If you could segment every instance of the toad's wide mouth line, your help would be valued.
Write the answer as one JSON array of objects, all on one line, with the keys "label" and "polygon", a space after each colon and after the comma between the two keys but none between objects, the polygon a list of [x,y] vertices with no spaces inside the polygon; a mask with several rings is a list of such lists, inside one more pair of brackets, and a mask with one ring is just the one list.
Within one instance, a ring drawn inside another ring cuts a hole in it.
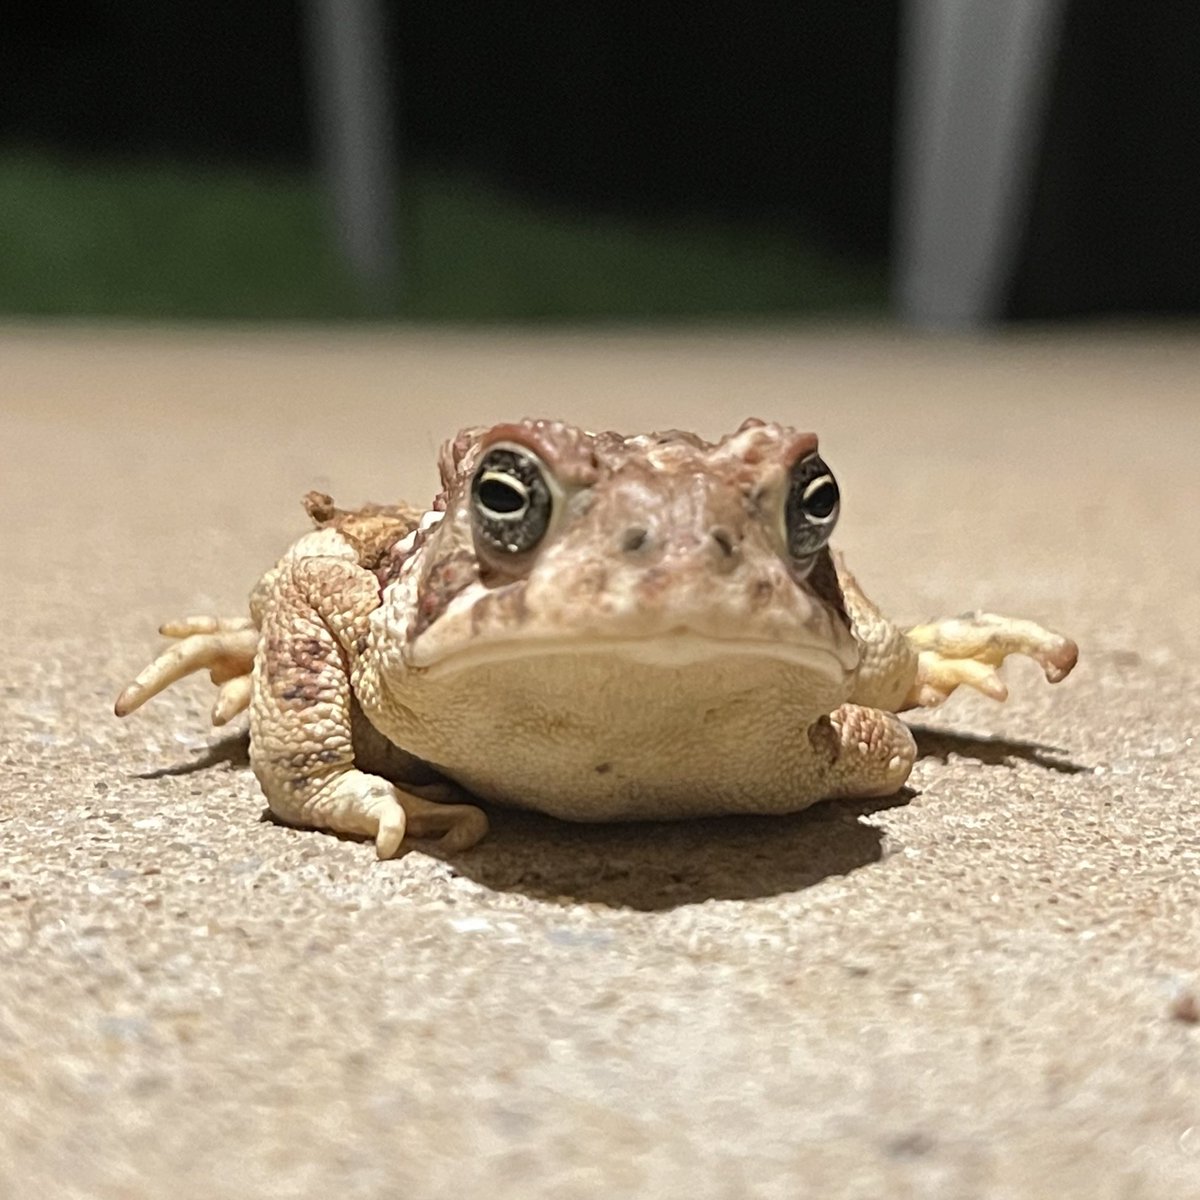
[{"label": "toad's wide mouth line", "polygon": [[558,657],[565,659],[604,656],[621,659],[634,666],[674,670],[726,660],[765,659],[793,669],[799,669],[834,680],[841,680],[857,664],[843,660],[832,647],[816,644],[808,645],[763,639],[710,637],[687,630],[635,638],[594,635],[574,638],[510,638],[441,653],[422,654],[419,642],[406,656],[409,666],[431,678],[442,678],[475,668],[527,661],[535,658]]}]

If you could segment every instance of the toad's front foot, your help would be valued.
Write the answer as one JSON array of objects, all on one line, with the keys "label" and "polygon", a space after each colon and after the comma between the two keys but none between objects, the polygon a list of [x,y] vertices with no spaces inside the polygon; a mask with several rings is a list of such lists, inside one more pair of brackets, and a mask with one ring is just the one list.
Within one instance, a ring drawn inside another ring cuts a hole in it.
[{"label": "toad's front foot", "polygon": [[1077,664],[1078,648],[1071,639],[1029,621],[987,613],[980,613],[954,618],[947,618],[906,630],[907,641],[918,651],[917,677],[904,702],[903,708],[938,706],[961,684],[966,684],[996,700],[1006,700],[1009,691],[995,671],[1009,655],[1022,654],[1039,663],[1048,681],[1055,684],[1065,678]]},{"label": "toad's front foot", "polygon": [[218,693],[212,712],[212,723],[220,727],[249,706],[251,691],[251,675],[259,638],[258,630],[251,618],[221,618],[210,616],[194,616],[166,622],[159,629],[160,634],[177,640],[158,655],[122,692],[114,705],[117,716],[126,716],[173,683],[191,673],[207,669]]}]

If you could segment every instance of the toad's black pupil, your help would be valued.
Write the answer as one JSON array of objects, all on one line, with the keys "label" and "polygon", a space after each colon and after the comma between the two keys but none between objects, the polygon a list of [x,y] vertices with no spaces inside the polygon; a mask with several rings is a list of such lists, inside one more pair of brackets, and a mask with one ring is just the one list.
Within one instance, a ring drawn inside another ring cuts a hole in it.
[{"label": "toad's black pupil", "polygon": [[478,489],[478,496],[481,504],[493,513],[508,514],[519,512],[525,507],[527,502],[524,492],[519,488],[496,478],[482,480]]},{"label": "toad's black pupil", "polygon": [[838,494],[836,487],[830,482],[824,482],[804,500],[805,511],[811,516],[818,519],[824,519],[832,513],[837,502]]}]

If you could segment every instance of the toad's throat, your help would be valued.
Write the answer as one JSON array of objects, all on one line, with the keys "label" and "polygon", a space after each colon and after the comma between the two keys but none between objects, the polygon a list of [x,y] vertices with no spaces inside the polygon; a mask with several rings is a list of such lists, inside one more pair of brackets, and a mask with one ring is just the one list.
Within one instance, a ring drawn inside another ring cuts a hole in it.
[{"label": "toad's throat", "polygon": [[419,641],[409,646],[408,665],[431,679],[444,679],[474,669],[549,657],[567,658],[605,656],[634,667],[678,669],[722,659],[766,660],[834,681],[842,681],[857,663],[848,661],[844,649],[824,643],[807,644],[777,640],[732,637],[718,638],[682,629],[640,638],[591,635],[571,638],[518,637],[480,643],[449,651],[441,647],[425,650]]}]

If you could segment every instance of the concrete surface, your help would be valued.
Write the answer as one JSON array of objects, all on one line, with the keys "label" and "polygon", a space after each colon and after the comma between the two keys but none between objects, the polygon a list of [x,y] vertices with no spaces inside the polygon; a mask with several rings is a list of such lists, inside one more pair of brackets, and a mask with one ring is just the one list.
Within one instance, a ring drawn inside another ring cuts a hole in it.
[{"label": "concrete surface", "polygon": [[[0,1197],[627,1197],[1200,1197],[1200,835],[1198,718],[1200,337],[1119,332],[940,343],[869,331],[621,336],[78,331],[0,328],[2,770],[0,781]],[[817,428],[845,493],[841,541],[866,586],[895,614],[909,620],[983,605],[1033,616],[1071,632],[1083,647],[1077,675],[1056,689],[1019,663],[1007,707],[964,696],[927,719],[912,792],[877,806],[828,805],[791,819],[590,829],[501,814],[490,842],[450,864],[419,853],[381,866],[366,845],[265,823],[240,737],[207,729],[208,682],[192,680],[122,724],[109,713],[114,694],[154,648],[160,618],[192,611],[240,612],[249,582],[303,524],[299,495],[317,485],[344,501],[429,493],[434,444],[461,423],[528,413],[621,427],[688,425],[712,434],[754,412]]]}]

